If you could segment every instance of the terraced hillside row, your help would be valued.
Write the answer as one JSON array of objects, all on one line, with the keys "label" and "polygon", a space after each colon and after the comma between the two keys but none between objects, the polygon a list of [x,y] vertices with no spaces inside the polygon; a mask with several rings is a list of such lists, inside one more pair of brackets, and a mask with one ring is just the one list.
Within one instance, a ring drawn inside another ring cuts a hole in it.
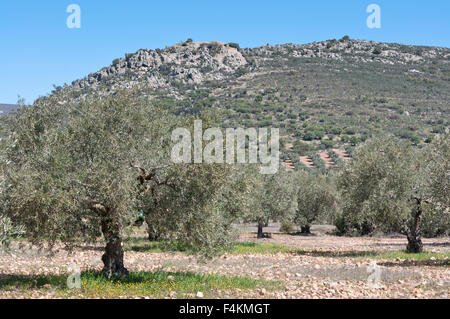
[{"label": "terraced hillside row", "polygon": [[[335,167],[337,163],[349,161],[351,158],[345,149],[334,149],[330,151],[320,151],[316,154],[314,154],[318,156],[299,156],[298,161],[294,161],[298,164],[297,165],[290,159],[285,159],[282,163],[283,167],[288,171],[294,170],[298,167],[314,168],[322,165],[325,169],[329,169]],[[317,162],[321,164],[318,165]]]}]

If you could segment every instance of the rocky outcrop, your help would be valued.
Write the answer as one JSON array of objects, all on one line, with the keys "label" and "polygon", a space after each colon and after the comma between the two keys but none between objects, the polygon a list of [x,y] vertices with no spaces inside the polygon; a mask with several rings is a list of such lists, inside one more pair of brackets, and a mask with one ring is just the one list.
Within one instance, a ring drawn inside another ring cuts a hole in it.
[{"label": "rocky outcrop", "polygon": [[104,85],[114,89],[133,86],[143,82],[149,86],[154,88],[171,86],[174,82],[189,83],[199,83],[211,80],[221,80],[247,64],[246,59],[238,49],[227,44],[216,42],[194,43],[185,42],[162,50],[140,50],[133,54],[127,54],[125,58],[115,59],[111,65],[91,74],[86,78],[72,83],[75,88],[93,88]]}]

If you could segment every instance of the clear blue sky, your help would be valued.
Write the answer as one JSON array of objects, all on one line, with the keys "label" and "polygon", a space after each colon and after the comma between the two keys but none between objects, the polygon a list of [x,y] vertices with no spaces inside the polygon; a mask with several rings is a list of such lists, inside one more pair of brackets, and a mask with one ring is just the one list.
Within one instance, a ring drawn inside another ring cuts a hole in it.
[{"label": "clear blue sky", "polygon": [[[1,0],[0,5],[0,103],[16,103],[19,94],[29,103],[39,96],[49,94],[53,84],[60,85],[71,82],[110,64],[112,60],[129,52],[134,52],[141,48],[162,48],[192,37],[196,41],[209,41],[238,42],[243,47],[253,47],[266,44],[295,43],[305,43],[330,39],[348,35],[352,38],[420,45],[450,46],[450,0],[407,1],[403,0],[311,0],[307,1],[299,0],[194,0],[172,1],[134,0],[120,1],[86,0]],[[381,7],[381,29],[369,29],[366,25],[366,8],[373,2]],[[78,4],[81,8],[81,29],[69,29],[66,25],[68,4]]]}]

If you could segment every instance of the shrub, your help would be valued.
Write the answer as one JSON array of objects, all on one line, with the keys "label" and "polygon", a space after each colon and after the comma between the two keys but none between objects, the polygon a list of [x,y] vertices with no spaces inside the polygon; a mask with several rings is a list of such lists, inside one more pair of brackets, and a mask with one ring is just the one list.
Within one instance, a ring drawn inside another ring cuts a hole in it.
[{"label": "shrub", "polygon": [[287,233],[288,234],[294,232],[295,228],[294,229],[294,224],[291,222],[283,222],[280,227],[279,231],[283,233]]},{"label": "shrub", "polygon": [[329,149],[333,147],[334,146],[334,142],[330,140],[322,140],[320,143],[322,147],[326,148],[324,149]]},{"label": "shrub", "polygon": [[24,226],[14,226],[9,218],[5,216],[0,216],[0,249],[2,246],[7,247],[8,247],[10,243],[10,239],[20,237],[25,231],[23,227]]},{"label": "shrub", "polygon": [[298,154],[303,155],[311,151],[312,149],[310,145],[299,140],[297,140],[293,145],[293,151],[297,153]]},{"label": "shrub", "polygon": [[378,55],[382,53],[382,52],[381,48],[377,47],[376,46],[372,52],[373,54]]}]

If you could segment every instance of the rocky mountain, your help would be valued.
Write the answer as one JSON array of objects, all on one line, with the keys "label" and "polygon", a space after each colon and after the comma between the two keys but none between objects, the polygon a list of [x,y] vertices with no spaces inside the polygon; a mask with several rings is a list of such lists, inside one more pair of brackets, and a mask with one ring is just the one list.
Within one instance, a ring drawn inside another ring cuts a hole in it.
[{"label": "rocky mountain", "polygon": [[199,84],[206,81],[220,81],[226,79],[230,74],[234,74],[239,68],[248,64],[246,59],[237,46],[216,42],[200,43],[184,42],[162,50],[140,50],[133,54],[127,54],[125,58],[115,59],[111,65],[91,74],[87,78],[71,83],[75,88],[84,89],[94,89],[100,86],[106,86],[112,90],[119,88],[129,88],[143,82],[150,88],[168,88],[175,82],[186,84]]},{"label": "rocky mountain", "polygon": [[88,94],[111,94],[122,88],[140,87],[144,96],[179,113],[195,114],[213,106],[221,108],[228,113],[223,126],[232,127],[242,126],[251,127],[275,126],[281,128],[283,157],[289,167],[312,167],[327,169],[351,156],[352,148],[372,135],[383,131],[393,133],[419,146],[432,140],[434,136],[449,129],[450,101],[450,48],[415,46],[350,39],[346,36],[339,40],[331,40],[301,45],[296,44],[270,45],[254,48],[240,48],[237,43],[200,42],[186,41],[164,49],[149,50],[143,49],[115,60],[108,66],[64,88],[57,88],[53,94],[58,94],[63,90],[70,90],[73,97],[78,99]]},{"label": "rocky mountain", "polygon": [[14,104],[0,104],[0,117],[4,116],[10,112],[18,108],[18,105]]}]

